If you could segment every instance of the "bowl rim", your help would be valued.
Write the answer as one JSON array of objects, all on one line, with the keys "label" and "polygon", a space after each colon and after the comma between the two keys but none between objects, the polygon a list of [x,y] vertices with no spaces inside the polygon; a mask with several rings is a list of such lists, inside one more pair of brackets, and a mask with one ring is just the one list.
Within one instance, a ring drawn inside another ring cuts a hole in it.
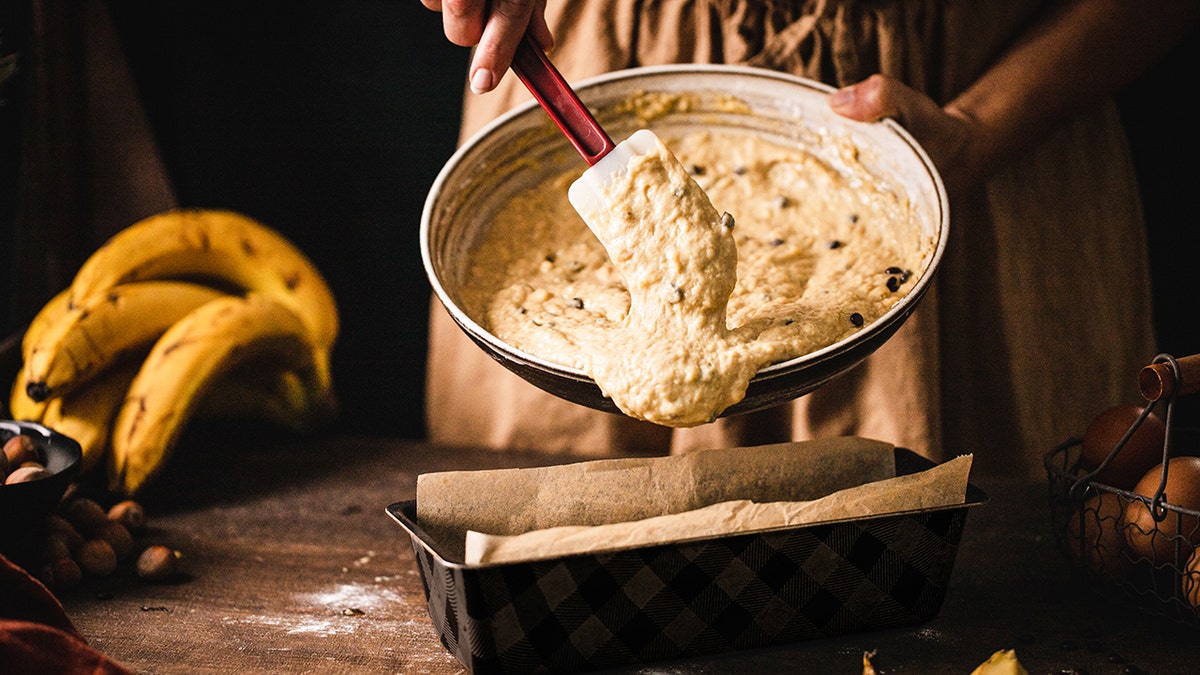
[{"label": "bowl rim", "polygon": [[[498,129],[538,108],[538,101],[531,99],[500,115],[482,127],[461,144],[441,168],[430,187],[422,210],[419,237],[423,265],[432,288],[443,307],[474,341],[483,341],[490,349],[512,361],[529,365],[555,376],[592,384],[596,382],[583,370],[547,360],[506,343],[469,316],[452,298],[436,271],[431,248],[431,228],[437,203],[447,181],[474,150]],[[815,350],[761,367],[751,380],[751,384],[787,374],[799,366],[822,362],[840,355],[854,344],[868,343],[897,328],[893,324],[907,317],[933,281],[947,245],[950,216],[948,198],[943,180],[928,154],[910,133],[891,117],[872,122],[859,122],[845,118],[846,125],[882,125],[898,138],[915,156],[934,186],[937,224],[935,245],[928,255],[929,264],[907,294],[884,313],[852,335]],[[783,72],[758,67],[728,64],[666,64],[622,69],[579,80],[571,85],[585,99],[589,90],[619,81],[678,74],[699,74],[726,77],[747,77],[777,81],[828,96],[837,88],[816,80]]]}]

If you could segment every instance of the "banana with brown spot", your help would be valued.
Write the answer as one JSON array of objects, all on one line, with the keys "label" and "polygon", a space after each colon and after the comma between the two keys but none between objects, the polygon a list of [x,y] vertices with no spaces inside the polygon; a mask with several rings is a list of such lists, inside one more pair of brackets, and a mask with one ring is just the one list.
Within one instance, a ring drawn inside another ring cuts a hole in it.
[{"label": "banana with brown spot", "polygon": [[63,396],[133,353],[144,352],[174,323],[196,308],[225,294],[212,287],[191,282],[151,280],[118,285],[108,290],[69,304],[64,312],[39,329],[35,340],[26,344],[23,366],[28,396],[35,402]]},{"label": "banana with brown spot", "polygon": [[61,291],[41,308],[28,325],[22,339],[22,356],[27,355],[35,342],[39,339],[44,330],[58,321],[66,314],[70,306],[70,288]]},{"label": "banana with brown spot", "polygon": [[327,359],[339,330],[336,304],[326,281],[308,257],[279,232],[252,218],[230,210],[208,209],[174,209],[148,217],[120,231],[93,253],[78,271],[71,287],[71,299],[75,302],[128,282],[155,279],[205,280],[218,287],[229,287],[272,297],[295,312],[302,320],[321,359]]},{"label": "banana with brown spot", "polygon": [[30,422],[40,422],[43,416],[46,405],[45,402],[34,401],[27,395],[27,382],[25,376],[25,371],[21,368],[14,379],[8,403],[8,415],[12,420]]},{"label": "banana with brown spot", "polygon": [[269,367],[250,367],[231,372],[211,389],[200,401],[193,418],[219,422],[250,420],[264,421],[294,433],[309,433],[326,423],[336,414],[337,404],[331,392],[311,389],[302,374],[295,371]]},{"label": "banana with brown spot", "polygon": [[154,345],[130,386],[114,424],[108,470],[110,488],[130,495],[138,491],[162,466],[196,407],[211,386],[233,370],[250,364],[269,365],[301,374],[309,391],[332,392],[328,371],[314,361],[315,349],[305,325],[292,309],[270,296],[252,293],[246,296],[224,296],[204,304],[170,327]]},{"label": "banana with brown spot", "polygon": [[113,420],[139,367],[138,361],[129,361],[107,370],[64,396],[51,398],[46,403],[41,423],[77,441],[82,449],[81,471],[86,472],[100,465],[109,446]]}]

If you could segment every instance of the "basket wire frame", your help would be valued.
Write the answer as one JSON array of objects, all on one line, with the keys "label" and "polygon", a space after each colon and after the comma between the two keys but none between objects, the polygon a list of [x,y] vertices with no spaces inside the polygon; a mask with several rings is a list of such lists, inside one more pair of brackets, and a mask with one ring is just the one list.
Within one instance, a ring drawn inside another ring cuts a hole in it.
[{"label": "basket wire frame", "polygon": [[[1104,460],[1091,472],[1082,468],[1081,438],[1075,437],[1062,442],[1046,454],[1044,462],[1048,474],[1051,522],[1057,545],[1075,571],[1091,584],[1116,592],[1141,609],[1191,625],[1200,626],[1200,512],[1171,503],[1165,491],[1171,457],[1175,457],[1173,439],[1184,430],[1175,428],[1172,417],[1180,386],[1174,386],[1166,398],[1150,401]],[[1102,483],[1095,478],[1123,448],[1143,422],[1160,405],[1165,406],[1165,429],[1159,486],[1153,495],[1144,495]],[[1174,357],[1161,353],[1153,362],[1168,364],[1178,384],[1181,378],[1179,366]],[[1153,524],[1148,532],[1128,515],[1147,508]],[[1132,547],[1127,541],[1130,536],[1149,543],[1149,555]]]}]

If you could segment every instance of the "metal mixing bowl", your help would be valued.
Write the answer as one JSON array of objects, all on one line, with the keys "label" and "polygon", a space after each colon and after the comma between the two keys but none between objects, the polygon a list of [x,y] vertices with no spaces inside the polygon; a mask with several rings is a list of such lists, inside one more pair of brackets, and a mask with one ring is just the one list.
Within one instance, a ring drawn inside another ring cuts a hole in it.
[{"label": "metal mixing bowl", "polygon": [[[766,408],[804,395],[855,366],[890,338],[909,316],[929,286],[947,243],[948,209],[943,182],[926,154],[902,127],[890,120],[869,124],[850,121],[831,112],[827,99],[832,88],[819,83],[762,69],[715,65],[650,66],[616,72],[577,83],[576,92],[617,143],[645,124],[663,138],[701,129],[751,131],[778,142],[800,146],[839,164],[829,139],[847,138],[858,147],[860,162],[910,200],[917,216],[916,223],[933,243],[911,291],[886,313],[850,337],[813,352],[762,368],[750,383],[744,400],[724,410],[726,416]],[[420,243],[426,272],[436,294],[460,328],[488,354],[525,380],[564,399],[599,410],[621,412],[586,373],[518,350],[484,329],[479,318],[468,315],[459,302],[470,251],[496,209],[513,195],[572,168],[581,173],[588,167],[535,102],[531,101],[494,121],[463,144],[439,173],[426,200],[420,231]],[[644,92],[669,94],[686,93],[695,97],[699,105],[642,120],[621,108],[632,96]],[[729,104],[731,97],[745,106]]]}]

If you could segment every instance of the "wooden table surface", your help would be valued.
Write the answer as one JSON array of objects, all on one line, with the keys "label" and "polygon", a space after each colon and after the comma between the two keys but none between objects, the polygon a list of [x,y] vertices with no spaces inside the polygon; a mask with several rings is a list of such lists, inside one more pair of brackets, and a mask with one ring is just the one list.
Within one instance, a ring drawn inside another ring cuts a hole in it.
[{"label": "wooden table surface", "polygon": [[[561,461],[546,457],[433,447],[418,442],[338,435],[303,440],[274,438],[252,433],[234,438],[189,431],[163,474],[144,496],[150,527],[138,541],[166,543],[184,552],[184,576],[175,583],[153,586],[123,571],[61,597],[69,616],[88,643],[134,671],[150,673],[456,673],[466,672],[440,643],[431,624],[409,540],[383,510],[389,503],[414,498],[417,474],[431,471],[537,465]],[[995,650],[1013,647],[1030,673],[1200,673],[1200,626],[1182,625],[1123,606],[1074,582],[1049,533],[1046,485],[998,477],[973,476],[972,481],[990,494],[990,501],[971,510],[944,606],[932,622],[908,628],[821,639],[690,660],[650,664],[626,672],[688,674],[767,672],[861,674],[863,651],[876,650],[875,664],[883,673],[968,674]]]}]

